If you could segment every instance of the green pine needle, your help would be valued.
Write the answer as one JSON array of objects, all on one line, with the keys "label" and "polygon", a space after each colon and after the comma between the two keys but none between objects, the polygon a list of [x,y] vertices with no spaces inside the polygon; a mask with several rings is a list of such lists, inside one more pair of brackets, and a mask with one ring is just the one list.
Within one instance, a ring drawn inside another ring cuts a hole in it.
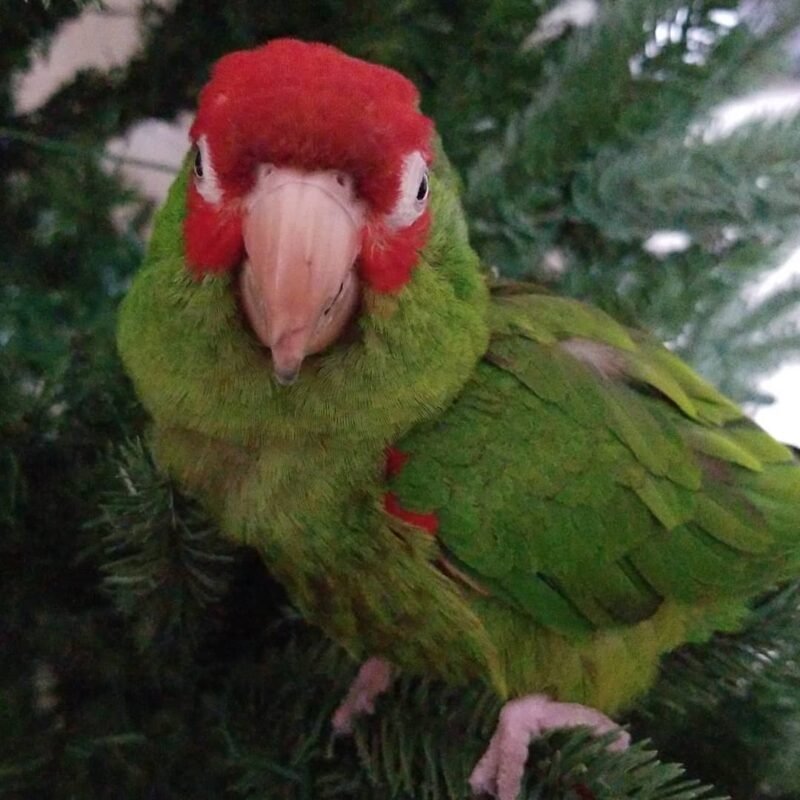
[{"label": "green pine needle", "polygon": [[233,549],[223,540],[198,506],[177,493],[171,484],[157,469],[141,441],[134,441],[121,448],[115,466],[117,480],[116,487],[108,492],[102,506],[102,517],[93,524],[103,530],[101,568],[103,575],[102,585],[122,614],[135,620],[141,643],[146,644],[192,627],[211,605],[219,601],[227,589],[233,560]]}]

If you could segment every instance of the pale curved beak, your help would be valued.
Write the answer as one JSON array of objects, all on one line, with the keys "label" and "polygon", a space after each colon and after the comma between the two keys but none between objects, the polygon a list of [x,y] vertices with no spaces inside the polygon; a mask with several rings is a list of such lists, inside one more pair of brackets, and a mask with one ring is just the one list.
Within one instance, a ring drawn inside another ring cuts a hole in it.
[{"label": "pale curved beak", "polygon": [[271,352],[276,379],[282,384],[292,383],[297,377],[304,358],[327,347],[340,336],[351,319],[358,304],[360,291],[355,262],[359,252],[366,207],[356,196],[349,177],[330,171],[308,172],[286,168],[263,167],[257,185],[247,199],[243,228],[246,258],[239,281],[243,308],[254,333]]}]

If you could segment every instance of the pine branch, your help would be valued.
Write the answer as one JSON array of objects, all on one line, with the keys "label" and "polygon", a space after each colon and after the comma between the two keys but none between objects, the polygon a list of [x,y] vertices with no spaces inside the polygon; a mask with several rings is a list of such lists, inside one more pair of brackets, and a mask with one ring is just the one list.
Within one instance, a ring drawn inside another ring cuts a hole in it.
[{"label": "pine branch", "polygon": [[[309,643],[307,633],[278,651],[270,652],[260,669],[236,676],[220,714],[220,728],[226,743],[232,771],[241,776],[231,788],[236,796],[247,798],[270,796],[329,798],[390,798],[424,800],[467,800],[470,796],[467,777],[489,739],[501,704],[492,693],[477,685],[456,689],[420,679],[401,678],[388,695],[379,701],[374,717],[359,722],[352,740],[332,740],[328,721],[353,675],[355,666],[341,650],[323,640]],[[550,732],[532,745],[523,798],[546,800],[561,798],[621,798],[687,800],[709,796],[711,789],[685,777],[680,765],[661,763],[645,741],[636,744],[623,754],[606,750],[611,737],[597,738],[583,730]],[[263,719],[282,720],[282,724],[265,729]],[[287,680],[287,676],[298,676],[298,681]]]},{"label": "pine branch", "polygon": [[[509,194],[517,196],[512,206],[521,209],[547,208],[558,196],[558,177],[566,173],[585,156],[590,146],[597,145],[613,134],[623,112],[636,98],[640,82],[630,69],[630,59],[643,50],[648,34],[658,17],[673,15],[683,4],[670,0],[625,0],[619,3],[604,5],[600,17],[589,28],[576,31],[571,35],[562,58],[556,63],[550,63],[543,82],[527,107],[509,120],[501,137],[486,147],[468,173],[468,205],[473,208],[489,207]],[[596,85],[597,75],[603,75],[602,92]],[[504,215],[501,220],[511,222]]]},{"label": "pine branch", "polygon": [[634,734],[646,732],[663,752],[682,761],[693,774],[708,781],[711,777],[736,797],[779,796],[800,790],[800,751],[796,737],[800,719],[800,583],[792,583],[763,599],[755,608],[746,628],[736,635],[719,634],[705,644],[685,647],[663,660],[660,681],[638,707],[632,718]]},{"label": "pine branch", "polygon": [[[504,130],[478,153],[467,174],[467,201],[476,241],[485,259],[511,275],[533,273],[540,279],[548,277],[539,266],[549,247],[576,248],[576,261],[584,266],[588,254],[581,251],[586,241],[603,246],[596,233],[577,231],[573,181],[583,170],[602,169],[604,147],[623,154],[643,139],[642,151],[648,155],[655,141],[669,140],[682,141],[690,122],[736,91],[777,74],[788,64],[775,42],[800,22],[800,7],[784,3],[765,25],[762,16],[758,30],[742,21],[732,30],[714,20],[721,3],[677,3],[630,0],[605,5],[596,23],[571,35],[562,57],[548,60],[544,79],[526,109],[511,117]],[[614,218],[613,207],[598,200],[596,218],[602,219],[604,210]],[[689,209],[690,193],[679,208]],[[672,174],[671,163],[659,177]],[[601,166],[591,166],[599,152]],[[663,226],[650,226],[646,235]],[[657,201],[652,215],[659,217]]]},{"label": "pine branch", "polygon": [[[329,719],[356,668],[344,653],[301,625],[284,623],[266,631],[282,600],[257,564],[245,572],[199,509],[159,475],[141,445],[130,445],[116,460],[116,475],[82,563],[74,564],[81,523],[97,509],[97,455],[131,426],[130,392],[112,356],[111,307],[140,253],[137,241],[113,228],[107,212],[130,199],[83,152],[55,153],[16,145],[6,137],[0,144],[4,173],[0,217],[7,232],[0,253],[8,286],[0,297],[0,391],[3,400],[0,463],[4,603],[0,621],[0,793],[10,797],[151,798],[464,798],[468,771],[488,740],[499,705],[478,686],[457,690],[405,677],[349,741],[331,741]],[[697,217],[698,242],[687,252],[660,262],[638,247],[646,217],[621,217],[635,235],[609,240],[601,215],[577,217],[571,196],[575,174],[602,175],[604,154],[655,156],[639,136],[679,142],[690,118],[736,88],[763,78],[780,59],[776,39],[796,21],[800,8],[794,0],[759,5],[757,27],[743,24],[724,35],[707,21],[712,8],[738,8],[739,2],[607,2],[597,23],[524,55],[517,51],[544,4],[517,2],[355,4],[304,2],[266,7],[256,0],[222,4],[181,2],[147,14],[146,50],[125,69],[83,73],[24,121],[27,131],[50,140],[97,142],[143,116],[169,116],[193,103],[211,61],[223,52],[285,34],[337,42],[350,52],[398,66],[418,83],[447,145],[463,168],[484,152],[470,180],[471,218],[485,256],[517,272],[533,269],[547,248],[558,250],[566,265],[562,286],[611,308],[615,302],[709,360],[730,365],[736,385],[745,388],[759,366],[742,360],[768,358],[796,343],[791,330],[769,326],[792,310],[791,292],[744,314],[738,334],[735,298],[744,276],[770,261],[774,230],[784,231],[795,209],[795,186],[778,131],[757,132],[709,173],[729,189],[738,226],[754,238],[719,244],[712,212]],[[798,615],[787,594],[758,609],[754,627],[738,638],[721,636],[704,648],[691,648],[665,662],[665,679],[634,723],[638,745],[620,757],[583,733],[554,733],[532,746],[526,792],[530,798],[693,798],[706,790],[684,784],[678,768],[654,762],[643,739],[652,735],[664,756],[691,765],[689,772],[746,797],[797,794],[800,730]],[[2,75],[24,68],[29,44],[79,8],[72,0],[54,0],[49,12],[33,0],[3,16]],[[774,195],[736,172],[759,149],[770,170]],[[699,62],[689,62],[691,33],[714,33]],[[10,111],[10,83],[3,80],[0,95],[6,126],[20,127]],[[667,208],[691,216],[694,187]],[[53,676],[52,707],[35,676],[43,671]],[[645,196],[651,217],[661,219],[660,197]],[[670,35],[650,53],[658,24],[667,25]],[[96,562],[101,562],[105,596],[97,596]],[[621,211],[607,203],[610,225]]]},{"label": "pine branch", "polygon": [[103,150],[102,145],[88,146],[74,144],[50,137],[38,135],[24,130],[0,126],[0,140],[16,141],[43,151],[65,156],[78,156],[84,158],[94,158],[115,164],[133,166],[176,175],[178,170],[175,166],[149,160],[117,155]]},{"label": "pine branch", "polygon": [[[531,185],[548,184],[558,175],[570,170],[593,148],[615,134],[626,113],[654,88],[650,78],[649,58],[645,54],[645,46],[659,20],[672,20],[686,5],[672,0],[623,0],[623,2],[604,4],[599,18],[593,25],[574,34],[558,67],[550,70],[549,78],[526,109],[510,126],[516,130],[519,153],[514,160],[524,168],[514,175],[511,186],[523,191]],[[632,68],[631,62],[639,56],[642,60],[639,69]],[[685,84],[675,80],[676,91],[685,91]],[[596,81],[602,74],[602,91]]]},{"label": "pine branch", "polygon": [[684,131],[667,137],[659,133],[624,151],[613,148],[604,151],[582,170],[575,183],[573,201],[576,214],[597,227],[607,238],[625,241],[642,241],[658,229],[679,229],[687,232],[697,241],[711,245],[724,242],[726,228],[734,228],[738,240],[754,239],[767,243],[778,242],[795,231],[800,215],[800,177],[796,169],[796,154],[800,145],[800,116],[780,123],[757,123],[742,127],[724,139],[710,142],[699,140],[687,144]]},{"label": "pine branch", "polygon": [[[741,403],[755,401],[753,387],[757,380],[787,361],[796,360],[800,355],[800,322],[797,317],[797,311],[800,306],[800,287],[793,285],[757,301],[746,301],[735,282],[731,281],[731,289],[716,293],[715,302],[708,307],[704,317],[695,318],[684,330],[678,352],[724,392]],[[718,269],[728,266],[723,263]]]},{"label": "pine branch", "polygon": [[116,464],[118,487],[108,492],[102,505],[102,516],[93,525],[107,531],[102,539],[102,586],[109,594],[118,610],[134,623],[140,645],[146,646],[176,639],[194,640],[209,607],[220,600],[228,587],[234,550],[219,537],[216,529],[197,505],[176,492],[171,484],[156,468],[143,444],[136,441],[122,448]]},{"label": "pine branch", "polygon": [[800,678],[800,581],[787,585],[762,600],[755,608],[745,630],[736,634],[718,634],[706,645],[685,647],[663,661],[659,683],[640,706],[639,712],[651,719],[663,719],[666,712],[686,714],[697,708],[712,714],[733,696],[744,697],[756,687],[767,686],[782,688]]}]

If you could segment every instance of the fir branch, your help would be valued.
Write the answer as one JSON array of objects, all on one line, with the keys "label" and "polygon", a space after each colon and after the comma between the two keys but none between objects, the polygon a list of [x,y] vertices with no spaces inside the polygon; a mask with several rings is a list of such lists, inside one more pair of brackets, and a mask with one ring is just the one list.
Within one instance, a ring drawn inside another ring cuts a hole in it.
[{"label": "fir branch", "polygon": [[638,706],[632,720],[634,733],[645,731],[652,736],[660,750],[685,763],[692,773],[707,780],[711,777],[737,797],[778,796],[800,790],[800,753],[795,736],[800,724],[800,583],[791,583],[756,604],[745,629],[737,634],[719,634],[703,645],[688,646],[663,659],[659,683]]},{"label": "fir branch", "polygon": [[[467,800],[470,796],[467,777],[490,737],[501,704],[497,697],[480,684],[457,688],[426,680],[402,676],[386,696],[379,700],[374,716],[358,721],[352,739],[333,739],[329,719],[353,676],[355,666],[341,649],[301,628],[281,649],[268,652],[260,667],[234,675],[224,703],[220,707],[220,732],[226,744],[231,772],[240,776],[230,789],[239,798],[274,796],[370,800],[375,797],[411,800]],[[599,738],[582,729],[551,732],[532,743],[523,800],[583,799],[690,800],[709,797],[712,789],[686,777],[680,765],[662,763],[644,740],[621,754],[606,749],[613,735]],[[264,727],[263,719],[281,720],[283,724]]]},{"label": "fir branch", "polygon": [[726,228],[734,228],[738,241],[753,239],[767,243],[780,241],[795,230],[800,216],[800,174],[796,167],[796,154],[800,145],[800,116],[778,123],[755,123],[743,127],[721,140],[687,142],[684,133],[679,131],[669,135],[657,133],[624,152],[614,148],[606,149],[580,172],[574,184],[573,203],[575,214],[595,226],[607,238],[624,241],[641,241],[660,228],[685,230],[698,242],[711,244],[723,241]]},{"label": "fir branch", "polygon": [[100,145],[88,146],[80,145],[14,128],[0,126],[0,140],[16,141],[44,151],[60,155],[73,156],[103,160],[119,165],[127,165],[176,175],[178,170],[175,166],[144,159],[135,158],[113,154],[105,150]]},{"label": "fir branch", "polygon": [[712,713],[732,697],[744,697],[757,686],[769,685],[783,687],[800,680],[800,581],[787,585],[761,601],[755,608],[745,630],[736,634],[718,634],[703,646],[687,646],[663,660],[659,683],[640,705],[638,713],[654,720],[663,718],[666,713],[686,715],[701,707],[705,713]]},{"label": "fir branch", "polygon": [[140,440],[122,447],[116,462],[117,487],[107,492],[101,508],[103,514],[92,526],[106,531],[101,542],[103,586],[120,612],[134,620],[140,645],[144,646],[170,639],[177,634],[192,639],[206,609],[221,598],[227,589],[233,560],[233,548],[218,537],[216,529],[197,505],[177,493],[167,479],[158,471]]},{"label": "fir branch", "polygon": [[[685,5],[675,0],[624,0],[617,3],[605,4],[596,24],[575,33],[571,38],[562,62],[550,69],[549,78],[528,107],[511,125],[518,131],[519,162],[525,166],[515,179],[515,184],[550,183],[554,177],[580,160],[589,146],[600,143],[614,132],[622,114],[636,96],[636,85],[640,82],[630,65],[631,59],[642,51],[649,35],[659,18],[671,17]],[[602,92],[596,82],[602,75]],[[595,88],[586,92],[586,86]]]},{"label": "fir branch", "polygon": [[[11,405],[0,469],[12,488],[0,501],[4,535],[4,594],[12,613],[1,614],[0,723],[6,748],[0,766],[0,792],[18,797],[218,797],[388,798],[467,797],[466,775],[488,739],[500,703],[478,686],[457,690],[405,677],[349,741],[330,741],[329,719],[356,668],[342,651],[305,629],[279,625],[264,645],[264,628],[280,601],[266,590],[262,572],[230,582],[230,555],[198,508],[174,492],[138,444],[118,458],[114,489],[106,497],[91,560],[103,562],[104,586],[124,619],[97,598],[91,564],[73,565],[79,524],[94,510],[98,489],[92,460],[121,429],[111,397],[130,393],[110,360],[78,341],[81,327],[118,294],[139,252],[108,226],[108,210],[119,202],[82,162],[57,169],[26,147],[4,149],[5,182],[3,263],[22,313],[5,316],[2,372]],[[790,346],[789,332],[770,330],[768,313],[790,313],[790,295],[743,317],[746,330],[735,333],[734,297],[749,270],[768,263],[772,239],[722,249],[714,237],[698,241],[689,253],[660,262],[640,250],[638,238],[610,240],[593,219],[577,219],[570,197],[574,175],[603,148],[622,154],[638,149],[641,136],[686,130],[686,121],[739,83],[762,78],[799,4],[781,0],[785,16],[769,23],[770,35],[741,25],[730,35],[716,39],[702,66],[683,63],[685,36],[648,60],[638,78],[627,71],[629,55],[639,56],[659,19],[689,30],[716,6],[737,7],[737,1],[604,3],[600,21],[520,59],[511,30],[529,30],[542,3],[402,4],[387,11],[369,3],[344,16],[338,2],[265,8],[257,2],[198,6],[183,1],[148,16],[148,47],[123,70],[82,73],[28,120],[44,148],[62,135],[97,142],[142,116],[168,116],[191,103],[217,54],[283,34],[340,42],[352,53],[395,64],[419,83],[447,144],[457,142],[460,165],[470,165],[487,141],[492,141],[470,183],[471,218],[485,254],[519,273],[549,246],[561,249],[570,267],[562,282],[577,294],[609,305],[621,299],[660,331],[695,333],[697,352],[730,364],[741,387],[752,381],[756,369],[737,353],[761,358],[768,351],[744,349],[762,325],[774,348]],[[797,616],[785,594],[757,611],[756,624],[739,639],[725,636],[664,661],[667,681],[652,694],[652,715],[635,722],[671,758],[694,757],[690,772],[737,789],[736,797],[773,796],[800,788]],[[692,797],[677,768],[654,764],[643,742],[622,757],[606,752],[603,743],[575,732],[552,734],[531,747],[528,797]],[[25,67],[28,42],[48,33],[71,0],[45,14],[9,14],[2,58],[8,77]],[[45,719],[31,702],[27,667],[41,659],[58,677],[58,712]],[[36,369],[51,377],[35,401],[18,389]],[[790,209],[794,199],[789,189],[766,200]],[[192,660],[165,663],[175,642]],[[64,366],[60,337],[68,335],[73,366]],[[509,109],[531,104],[504,128]],[[209,622],[227,614],[225,634]],[[110,348],[111,327],[97,324]],[[729,151],[729,158],[749,158],[749,151]],[[719,174],[737,173],[729,161]],[[102,157],[92,146],[83,155]]]},{"label": "fir branch", "polygon": [[[740,295],[737,282],[732,279],[730,289],[717,291],[704,316],[699,316],[686,327],[678,352],[724,392],[740,403],[757,401],[757,395],[752,388],[757,380],[782,364],[800,358],[800,322],[797,315],[800,304],[800,286],[795,284],[758,300],[748,302]],[[724,262],[716,267],[717,271],[725,269],[728,265]]]},{"label": "fir branch", "polygon": [[[486,259],[510,275],[533,274],[539,279],[548,277],[536,269],[550,247],[581,247],[585,242],[576,239],[575,203],[572,199],[574,176],[607,147],[626,152],[630,142],[646,141],[645,153],[654,141],[668,138],[683,139],[688,124],[716,103],[747,86],[789,68],[775,41],[800,22],[800,6],[785,4],[758,30],[741,20],[731,31],[713,20],[720,3],[671,3],[664,1],[630,0],[605,5],[596,23],[572,34],[561,57],[546,61],[545,78],[526,108],[510,118],[501,136],[497,136],[478,153],[467,174],[467,204],[479,248]],[[668,44],[657,44],[653,32],[665,26],[671,31]],[[691,34],[701,30],[708,41],[699,55]],[[610,207],[598,202],[598,218]],[[671,33],[677,29],[681,35],[673,42]]]}]

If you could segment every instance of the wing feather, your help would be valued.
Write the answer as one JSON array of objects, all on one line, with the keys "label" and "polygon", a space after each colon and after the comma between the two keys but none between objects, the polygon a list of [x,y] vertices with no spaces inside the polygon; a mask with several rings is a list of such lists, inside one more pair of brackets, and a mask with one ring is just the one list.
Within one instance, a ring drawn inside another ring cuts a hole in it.
[{"label": "wing feather", "polygon": [[411,457],[391,485],[406,509],[437,513],[439,544],[449,561],[509,607],[556,631],[579,637],[593,630],[636,623],[655,614],[665,599],[688,603],[747,596],[768,587],[800,567],[800,471],[791,453],[746,419],[739,409],[661,345],[639,332],[627,330],[596,309],[513,284],[496,291],[492,309],[493,338],[469,385],[442,417],[411,432],[399,446]]}]

